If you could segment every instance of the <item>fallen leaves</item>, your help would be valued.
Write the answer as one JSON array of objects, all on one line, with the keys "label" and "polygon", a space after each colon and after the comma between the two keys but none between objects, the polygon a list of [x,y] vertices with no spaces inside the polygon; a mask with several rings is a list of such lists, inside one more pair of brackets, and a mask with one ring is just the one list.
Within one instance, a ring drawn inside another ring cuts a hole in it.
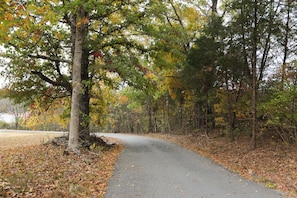
[{"label": "fallen leaves", "polygon": [[229,169],[247,178],[263,183],[266,187],[280,190],[293,197],[297,197],[297,147],[293,145],[286,145],[280,142],[276,142],[265,140],[260,140],[257,150],[252,150],[250,146],[250,138],[241,138],[233,143],[223,137],[207,137],[199,134],[191,135],[154,134],[150,134],[149,136],[165,139],[178,144],[184,147],[208,157]]},{"label": "fallen leaves", "polygon": [[85,150],[81,155],[63,155],[65,148],[61,146],[55,146],[48,144],[50,145],[41,145],[22,147],[16,147],[4,150],[0,150],[0,197],[52,197],[103,197],[107,187],[107,182],[112,174],[115,161],[121,149],[121,147],[117,145],[113,148],[100,153],[99,155]]}]

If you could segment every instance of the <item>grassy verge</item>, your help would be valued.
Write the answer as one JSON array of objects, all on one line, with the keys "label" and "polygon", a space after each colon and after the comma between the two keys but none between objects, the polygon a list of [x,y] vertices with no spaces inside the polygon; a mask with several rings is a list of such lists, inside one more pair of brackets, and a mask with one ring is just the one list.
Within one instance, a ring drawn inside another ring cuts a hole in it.
[{"label": "grassy verge", "polygon": [[10,148],[15,147],[22,147],[34,145],[39,145],[44,143],[55,137],[58,137],[62,135],[64,133],[60,133],[42,132],[43,133],[35,132],[0,132],[0,148],[1,150]]}]

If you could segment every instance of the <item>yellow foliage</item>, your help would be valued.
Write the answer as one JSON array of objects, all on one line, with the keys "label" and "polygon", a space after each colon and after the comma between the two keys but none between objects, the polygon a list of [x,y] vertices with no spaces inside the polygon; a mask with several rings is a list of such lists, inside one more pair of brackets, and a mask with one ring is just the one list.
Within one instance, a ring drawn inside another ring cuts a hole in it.
[{"label": "yellow foliage", "polygon": [[165,62],[169,64],[175,64],[179,62],[181,62],[181,61],[180,57],[178,57],[171,52],[161,52],[160,55]]},{"label": "yellow foliage", "polygon": [[166,76],[165,77],[165,82],[168,88],[181,88],[183,87],[183,83],[182,83],[177,75],[173,72],[168,72]]},{"label": "yellow foliage", "polygon": [[85,17],[81,19],[77,22],[77,26],[80,27],[82,25],[90,23],[89,22],[89,18]]},{"label": "yellow foliage", "polygon": [[90,102],[90,106],[91,114],[90,112],[91,119],[91,123],[96,126],[101,125],[103,125],[106,121],[106,116],[109,112],[109,108],[111,103],[116,103],[116,99],[110,87],[106,86],[102,81],[99,85],[93,86],[92,93],[92,97]]},{"label": "yellow foliage", "polygon": [[58,40],[62,40],[64,36],[65,35],[63,35],[60,33],[56,31],[53,31],[53,33]]},{"label": "yellow foliage", "polygon": [[217,89],[216,97],[219,101],[218,103],[214,105],[214,109],[216,113],[225,113],[227,112],[227,108],[226,107],[227,101],[226,90],[222,89],[218,90]]},{"label": "yellow foliage", "polygon": [[12,21],[14,19],[14,15],[12,13],[6,12],[5,11],[4,18],[5,20]]},{"label": "yellow foliage", "polygon": [[[188,90],[185,90],[184,93],[184,99],[187,101],[193,101],[196,96],[195,95],[192,91]],[[193,103],[190,104],[193,105]]]},{"label": "yellow foliage", "polygon": [[39,12],[44,13],[48,12],[50,10],[50,6],[49,5],[46,5],[42,6],[40,9],[39,7]]},{"label": "yellow foliage", "polygon": [[108,26],[105,26],[101,28],[101,32],[104,33],[108,32]]},{"label": "yellow foliage", "polygon": [[145,78],[148,79],[152,79],[156,76],[151,72],[148,72],[145,74]]},{"label": "yellow foliage", "polygon": [[120,23],[122,19],[122,16],[116,13],[114,13],[110,15],[109,18],[112,23]]},{"label": "yellow foliage", "polygon": [[189,21],[192,23],[196,23],[198,20],[199,22],[200,14],[197,10],[197,9],[191,7],[187,7],[184,11],[184,14],[185,16],[188,20]]},{"label": "yellow foliage", "polygon": [[225,117],[216,117],[215,119],[216,125],[221,126],[226,126],[227,124],[226,119],[225,121]]},{"label": "yellow foliage", "polygon": [[61,119],[61,116],[63,109],[61,108],[63,101],[56,101],[58,102],[52,104],[52,106],[45,111],[44,107],[36,100],[31,106],[28,110],[28,115],[22,121],[21,125],[31,130],[42,129],[46,130],[51,129],[52,126],[59,126],[64,128],[68,126],[68,122],[66,123],[64,122],[66,121]]}]

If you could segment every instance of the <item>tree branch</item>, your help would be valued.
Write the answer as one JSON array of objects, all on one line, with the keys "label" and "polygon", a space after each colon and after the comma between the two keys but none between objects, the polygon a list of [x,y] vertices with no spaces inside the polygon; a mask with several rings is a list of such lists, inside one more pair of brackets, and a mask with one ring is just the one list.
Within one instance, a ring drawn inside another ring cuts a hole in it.
[{"label": "tree branch", "polygon": [[43,80],[53,85],[54,86],[59,86],[63,87],[68,91],[71,93],[72,91],[72,87],[70,83],[63,80],[64,79],[58,78],[58,80],[56,81],[54,81],[49,78],[42,73],[43,72],[37,71],[33,71],[32,69],[31,73],[37,75]]},{"label": "tree branch", "polygon": [[56,57],[52,57],[43,55],[38,55],[39,54],[35,55],[27,55],[31,58],[34,58],[48,60],[56,62],[56,61],[60,62],[69,63],[67,64],[72,64],[72,62],[70,60],[62,59]]}]

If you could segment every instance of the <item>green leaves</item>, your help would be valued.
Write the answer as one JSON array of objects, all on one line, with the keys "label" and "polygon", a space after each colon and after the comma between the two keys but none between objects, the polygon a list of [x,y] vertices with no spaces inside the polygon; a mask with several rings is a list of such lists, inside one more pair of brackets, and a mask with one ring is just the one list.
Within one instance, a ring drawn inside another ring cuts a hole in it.
[{"label": "green leaves", "polygon": [[292,85],[288,85],[284,90],[278,90],[272,89],[274,90],[273,95],[272,95],[270,100],[263,105],[264,111],[268,116],[268,123],[271,124],[275,124],[280,125],[278,124],[294,125],[297,119],[297,112],[294,106],[296,101],[297,90],[297,86]]}]

